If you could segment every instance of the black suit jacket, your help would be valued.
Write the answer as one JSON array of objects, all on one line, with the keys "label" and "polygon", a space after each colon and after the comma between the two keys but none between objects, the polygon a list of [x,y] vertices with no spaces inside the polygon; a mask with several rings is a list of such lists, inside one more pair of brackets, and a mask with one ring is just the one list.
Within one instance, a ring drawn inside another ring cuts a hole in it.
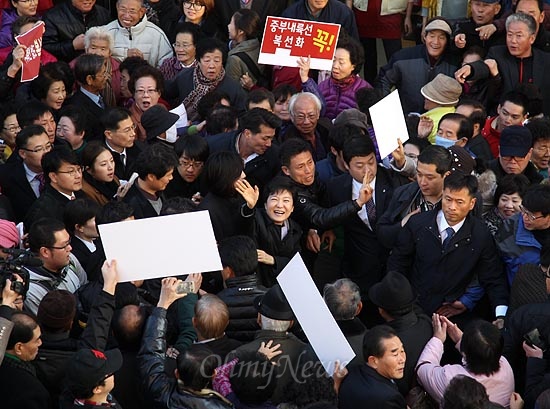
[{"label": "black suit jacket", "polygon": [[4,165],[0,167],[0,187],[3,194],[8,197],[14,211],[17,222],[23,221],[32,205],[37,199],[37,197],[27,179],[24,167],[22,161],[16,161],[16,162]]},{"label": "black suit jacket", "polygon": [[119,180],[129,180],[132,174],[135,170],[137,159],[139,155],[143,149],[144,145],[136,140],[131,148],[126,148],[126,166],[122,162],[119,153],[111,150],[107,145],[104,139],[104,145],[109,149],[112,154],[115,164],[115,174]]},{"label": "black suit jacket", "polygon": [[[381,280],[385,268],[385,264],[389,251],[379,243],[376,233],[376,222],[372,231],[359,217],[356,212],[344,221],[344,255],[343,264],[344,274],[356,282],[360,287],[362,291],[366,291],[372,285]],[[377,219],[380,218],[389,205],[393,194],[394,186],[399,183],[399,178],[393,176],[391,171],[379,166],[377,172],[375,187],[375,202]],[[330,180],[327,184],[327,192],[331,206],[350,200],[352,196],[352,177],[348,173]]]},{"label": "black suit jacket", "polygon": [[[141,219],[145,218],[156,217],[159,215],[153,207],[149,201],[143,194],[137,186],[137,179],[133,185],[128,191],[123,200],[125,202],[132,206],[134,210],[134,215],[135,219]],[[161,201],[163,198],[161,194]]]},{"label": "black suit jacket", "polygon": [[105,111],[104,109],[100,107],[79,89],[70,97],[66,100],[64,106],[75,106],[81,109],[85,114],[87,124],[86,127],[85,139],[89,141],[95,139],[100,140],[103,136],[104,129],[100,119],[103,115]]}]

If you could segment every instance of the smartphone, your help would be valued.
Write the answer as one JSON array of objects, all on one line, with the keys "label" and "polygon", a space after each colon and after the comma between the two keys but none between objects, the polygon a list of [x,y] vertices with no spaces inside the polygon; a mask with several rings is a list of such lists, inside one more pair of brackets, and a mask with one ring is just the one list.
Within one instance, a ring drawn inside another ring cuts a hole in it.
[{"label": "smartphone", "polygon": [[524,335],[524,339],[527,344],[531,347],[536,346],[544,351],[545,351],[547,347],[546,343],[542,337],[541,336],[538,329],[536,328]]},{"label": "smartphone", "polygon": [[180,281],[177,286],[176,293],[179,294],[183,294],[194,293],[195,289],[194,282],[190,281]]}]

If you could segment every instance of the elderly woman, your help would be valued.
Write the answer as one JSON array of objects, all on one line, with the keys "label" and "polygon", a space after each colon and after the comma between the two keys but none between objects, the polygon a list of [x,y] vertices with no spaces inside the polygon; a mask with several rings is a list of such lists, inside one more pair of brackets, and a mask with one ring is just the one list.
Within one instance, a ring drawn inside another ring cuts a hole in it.
[{"label": "elderly woman", "polygon": [[528,179],[522,174],[509,174],[504,177],[498,182],[494,196],[494,207],[483,215],[483,219],[493,237],[504,223],[504,220],[520,212],[520,207],[522,203],[522,199],[530,183]]},{"label": "elderly woman", "polygon": [[[39,76],[30,83],[31,96],[39,100],[52,109],[52,112],[57,113],[61,108],[67,96],[71,92],[74,82],[73,76],[70,68],[67,63],[59,61],[47,64],[41,68]],[[17,99],[20,101],[25,90],[25,87],[20,87],[17,94]]]},{"label": "elderly woman", "polygon": [[[458,375],[468,376],[480,382],[485,388],[491,402],[497,403],[505,407],[509,407],[511,394],[514,390],[514,376],[511,366],[502,354],[504,343],[500,330],[494,325],[489,322],[480,320],[470,323],[464,333],[456,325],[443,316],[434,313],[432,318],[433,336],[425,346],[418,360],[416,370],[418,381],[427,393],[437,402],[441,402],[445,391],[453,378]],[[441,366],[440,362],[443,354],[443,345],[448,334],[463,358],[463,364],[446,365]]]},{"label": "elderly woman", "polygon": [[364,87],[372,88],[370,84],[360,77],[359,74],[364,62],[364,52],[360,44],[355,40],[349,37],[345,37],[338,41],[335,53],[330,77],[317,85],[313,79],[309,78],[309,59],[300,58],[298,62],[302,84],[302,90],[314,93],[322,100],[324,109],[322,115],[332,120],[343,110],[357,107],[355,96],[356,91]]},{"label": "elderly woman", "polygon": [[1,10],[0,22],[0,48],[10,47],[13,46],[13,40],[11,26],[16,19],[21,16],[35,16],[37,12],[37,1],[27,0],[18,1],[14,0],[11,0],[12,8],[8,8]]},{"label": "elderly woman", "polygon": [[196,57],[198,64],[193,70],[184,71],[168,84],[167,89],[167,97],[171,99],[175,99],[179,102],[183,102],[190,120],[194,121],[198,119],[197,106],[202,97],[215,90],[227,94],[231,103],[240,113],[244,112],[246,96],[239,83],[225,75],[224,64],[227,54],[225,46],[217,40],[211,38],[207,38],[198,42]]},{"label": "elderly woman", "polygon": [[80,160],[84,149],[86,145],[85,137],[86,123],[86,118],[85,114],[79,106],[69,106],[62,109],[60,113],[60,118],[57,125],[56,132],[56,136],[67,141]]},{"label": "elderly woman", "polygon": [[195,24],[185,22],[178,25],[176,29],[176,36],[173,45],[175,55],[172,57],[164,61],[159,68],[164,77],[165,80],[171,80],[177,76],[182,70],[193,68],[197,65],[196,56],[196,44],[200,34],[198,29]]},{"label": "elderly woman", "polygon": [[404,113],[416,112],[420,113],[424,111],[424,98],[419,90],[439,73],[453,77],[458,65],[449,52],[452,29],[448,22],[439,16],[429,22],[424,29],[425,44],[403,49],[395,53],[387,64],[380,69],[377,86],[382,89],[385,95],[389,94],[394,86],[399,92]]}]

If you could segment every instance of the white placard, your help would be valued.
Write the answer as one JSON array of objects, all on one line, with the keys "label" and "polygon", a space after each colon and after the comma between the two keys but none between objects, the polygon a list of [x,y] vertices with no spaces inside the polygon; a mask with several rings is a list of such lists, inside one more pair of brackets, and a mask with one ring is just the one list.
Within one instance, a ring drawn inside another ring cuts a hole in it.
[{"label": "white placard", "polygon": [[208,211],[195,212],[99,225],[99,229],[107,260],[116,259],[119,277],[120,282],[163,277],[169,277],[185,274],[221,270],[222,267]]},{"label": "white placard", "polygon": [[384,158],[391,154],[398,146],[397,138],[400,138],[402,143],[409,139],[408,132],[398,91],[397,89],[368,109],[369,110],[381,158]]},{"label": "white placard", "polygon": [[302,327],[316,354],[328,374],[332,376],[334,369],[334,364],[336,360],[340,361],[343,367],[354,358],[355,354],[333,317],[314,283],[300,255],[296,254],[279,275],[277,279],[298,321]]}]

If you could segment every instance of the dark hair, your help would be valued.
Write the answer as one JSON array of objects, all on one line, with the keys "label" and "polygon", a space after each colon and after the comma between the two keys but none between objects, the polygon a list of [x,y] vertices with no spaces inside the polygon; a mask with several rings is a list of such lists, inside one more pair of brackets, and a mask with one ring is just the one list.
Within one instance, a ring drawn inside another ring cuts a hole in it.
[{"label": "dark hair", "polygon": [[258,264],[257,246],[249,236],[237,235],[221,240],[218,245],[218,250],[223,268],[230,267],[237,277],[254,274],[256,271]]},{"label": "dark hair", "polygon": [[225,106],[220,104],[212,108],[208,113],[206,117],[206,124],[205,128],[208,135],[214,135],[222,133],[227,132],[228,128],[232,130],[236,128],[238,124],[238,110],[234,107],[229,106]]},{"label": "dark hair", "polygon": [[290,97],[298,92],[295,87],[289,84],[283,83],[282,83],[273,89],[273,94],[275,102],[281,101],[282,102],[286,102]]},{"label": "dark hair", "polygon": [[290,138],[280,145],[279,156],[282,167],[283,166],[289,167],[292,158],[304,152],[308,152],[312,153],[312,149],[310,144],[304,140],[300,138]]},{"label": "dark hair", "polygon": [[28,125],[19,132],[16,137],[16,146],[19,148],[24,148],[27,146],[28,140],[32,137],[39,135],[46,134],[45,129],[40,125]]},{"label": "dark hair", "polygon": [[473,136],[473,124],[471,120],[465,116],[461,114],[455,113],[448,113],[443,115],[439,121],[438,126],[438,130],[441,123],[445,120],[449,120],[455,122],[459,124],[459,128],[457,132],[457,140],[464,138],[470,140]]},{"label": "dark hair", "polygon": [[135,70],[140,67],[149,65],[147,61],[140,57],[136,56],[131,56],[133,57],[128,57],[123,60],[120,64],[119,68],[119,72],[121,72],[125,70],[127,71],[129,76],[131,77]]},{"label": "dark hair", "polygon": [[59,115],[59,118],[66,117],[70,119],[75,128],[75,133],[79,134],[85,131],[87,126],[87,122],[86,115],[82,108],[76,105],[71,105],[62,108]]},{"label": "dark hair", "polygon": [[197,43],[196,48],[196,60],[199,61],[207,53],[212,53],[217,50],[222,53],[222,62],[225,67],[227,59],[227,49],[226,45],[219,40],[212,38],[208,37],[201,40]]},{"label": "dark hair", "polygon": [[45,100],[52,84],[59,81],[63,82],[68,96],[71,92],[74,82],[72,71],[68,64],[62,61],[58,61],[49,63],[41,67],[38,77],[33,80],[30,85],[31,93],[39,100]]},{"label": "dark hair", "polygon": [[462,59],[463,58],[469,55],[477,55],[481,58],[479,59],[484,59],[486,55],[487,51],[482,47],[477,45],[472,45],[466,49],[462,55]]},{"label": "dark hair", "polygon": [[101,56],[94,54],[83,54],[78,56],[75,62],[74,69],[74,74],[77,81],[81,84],[87,84],[87,77],[90,76],[94,77],[100,72],[102,68],[105,63],[105,58]]},{"label": "dark hair", "polygon": [[205,164],[204,175],[206,185],[209,186],[209,191],[221,197],[231,197],[235,195],[234,182],[239,179],[244,169],[243,159],[236,153],[228,151],[222,151],[211,154]]},{"label": "dark hair", "polygon": [[500,358],[502,354],[504,342],[499,329],[491,323],[481,320],[476,320],[468,325],[463,334],[460,345],[460,350],[464,355],[467,369],[474,374],[490,376],[499,370],[500,366]]},{"label": "dark hair", "polygon": [[204,138],[198,135],[186,135],[181,137],[175,142],[174,147],[174,151],[179,159],[184,153],[189,159],[205,162],[209,155],[209,148],[208,144]]},{"label": "dark hair", "polygon": [[129,110],[125,108],[121,107],[112,107],[114,108],[107,109],[101,118],[101,122],[103,126],[106,130],[114,131],[118,130],[120,122],[132,117]]},{"label": "dark hair", "polygon": [[444,189],[448,189],[454,192],[459,191],[465,188],[467,189],[470,197],[474,198],[477,192],[478,188],[478,183],[477,178],[473,175],[466,175],[461,172],[453,172],[444,179]]},{"label": "dark hair", "polygon": [[118,222],[122,221],[134,215],[134,210],[132,206],[131,206],[125,202],[119,201],[112,201],[105,204],[96,218],[96,225],[106,224]]},{"label": "dark hair", "polygon": [[365,157],[376,152],[374,144],[370,138],[366,136],[361,136],[359,137],[353,137],[345,141],[342,151],[344,160],[349,166],[349,164],[353,157]]},{"label": "dark hair", "polygon": [[259,88],[250,91],[247,96],[247,98],[245,106],[249,109],[250,103],[258,104],[263,101],[267,100],[272,110],[274,109],[275,101],[274,96],[272,92],[263,88]]},{"label": "dark hair", "polygon": [[477,124],[480,128],[480,133],[487,119],[487,114],[484,105],[478,101],[471,99],[465,99],[459,101],[457,107],[462,106],[470,106],[473,108],[473,112],[470,114],[469,119],[471,120],[473,127]]},{"label": "dark hair", "polygon": [[[197,0],[196,2],[200,4],[205,6],[205,14],[203,17],[203,18],[207,17],[205,16],[214,9],[214,0]],[[180,9],[183,10],[183,6],[184,0],[180,0]]]},{"label": "dark hair", "polygon": [[166,215],[180,214],[192,212],[197,210],[197,205],[190,199],[185,197],[175,196],[163,201],[162,206],[160,213],[161,216]]},{"label": "dark hair", "polygon": [[111,324],[111,328],[119,346],[119,347],[127,349],[136,349],[140,346],[144,326],[147,319],[150,314],[150,309],[146,306],[139,306],[131,304],[115,310]]},{"label": "dark hair", "polygon": [[361,301],[360,287],[351,280],[347,278],[341,278],[332,283],[329,283],[324,286],[323,293],[323,298],[333,317],[337,320],[351,320],[356,316],[357,310]]},{"label": "dark hair", "polygon": [[511,91],[504,94],[500,99],[499,104],[501,107],[504,103],[509,102],[516,105],[523,107],[523,115],[528,113],[529,102],[525,94],[521,92],[515,91]]},{"label": "dark hair", "polygon": [[444,393],[442,405],[443,409],[463,409],[467,408],[476,409],[484,409],[489,400],[485,387],[475,379],[465,375],[457,375],[453,378],[452,378]]},{"label": "dark hair", "polygon": [[145,180],[148,175],[153,175],[158,179],[165,177],[166,173],[178,166],[178,159],[173,149],[163,144],[154,144],[146,147],[138,156],[136,163],[136,171],[138,174],[140,179]]},{"label": "dark hair", "polygon": [[386,339],[390,339],[398,336],[394,329],[387,325],[377,325],[366,332],[363,342],[363,354],[366,361],[371,356],[379,358],[383,356],[386,352],[383,345],[382,341]]},{"label": "dark hair", "polygon": [[1,107],[0,112],[0,125],[2,125],[3,127],[4,122],[7,118],[8,117],[12,115],[16,115],[17,111],[17,108],[15,104],[10,102],[7,102]]},{"label": "dark hair", "polygon": [[29,231],[29,247],[32,252],[38,253],[41,247],[50,247],[56,244],[55,233],[61,231],[65,230],[64,224],[59,220],[52,218],[41,218],[32,224]]},{"label": "dark hair", "polygon": [[361,70],[365,61],[364,50],[362,46],[358,41],[351,37],[346,35],[340,38],[337,44],[336,49],[340,48],[348,51],[351,63],[354,67],[352,75],[358,74]]},{"label": "dark hair", "polygon": [[186,351],[179,354],[177,358],[177,367],[179,374],[179,378],[185,387],[195,391],[199,391],[205,388],[209,385],[214,374],[215,368],[222,364],[217,356],[213,354],[209,348],[203,345],[197,344],[192,344]]},{"label": "dark hair", "polygon": [[526,84],[518,84],[515,88],[515,90],[525,95],[528,103],[527,108],[527,112],[529,113],[529,117],[536,117],[543,113],[543,96],[539,87],[533,84],[528,83]]},{"label": "dark hair", "polygon": [[91,141],[83,148],[81,159],[81,163],[83,167],[93,169],[94,164],[98,156],[105,151],[109,151],[107,147],[106,147],[99,141]]},{"label": "dark hair", "polygon": [[293,200],[293,203],[296,203],[297,197],[297,192],[295,186],[290,179],[284,176],[276,176],[270,181],[264,190],[264,195],[265,199],[274,194],[279,193],[285,191],[289,192],[292,196]]},{"label": "dark hair", "polygon": [[528,128],[532,135],[533,145],[537,142],[542,140],[546,141],[550,140],[550,119],[546,117],[542,118],[535,118],[528,121],[525,125],[526,128]]},{"label": "dark hair", "polygon": [[174,32],[174,38],[179,34],[190,34],[192,37],[192,40],[194,46],[198,41],[204,37],[204,36],[198,25],[188,22],[183,22],[176,25]]},{"label": "dark hair", "polygon": [[330,128],[328,135],[328,145],[333,148],[338,152],[342,151],[344,145],[346,141],[350,139],[355,137],[359,137],[363,134],[362,130],[358,126],[348,123],[344,124],[336,125]]},{"label": "dark hair", "polygon": [[63,215],[63,220],[66,230],[72,235],[74,235],[76,225],[83,225],[91,219],[96,217],[101,208],[97,203],[87,199],[79,198],[81,199],[72,200],[66,204]]},{"label": "dark hair", "polygon": [[281,126],[282,120],[271,112],[266,110],[262,108],[253,108],[242,115],[239,119],[239,130],[242,131],[246,129],[250,130],[254,134],[261,132],[260,127],[263,125],[270,128],[275,129]]},{"label": "dark hair", "polygon": [[[536,0],[536,2],[538,6],[540,12],[543,12],[544,10],[544,4],[543,0]],[[514,13],[515,13],[519,4],[521,0],[518,0],[513,6]]]},{"label": "dark hair", "polygon": [[541,393],[536,400],[535,407],[537,409],[550,409],[550,389],[547,389]]},{"label": "dark hair", "polygon": [[62,167],[63,163],[67,163],[71,165],[80,166],[80,164],[77,156],[72,150],[65,146],[61,146],[57,147],[54,147],[51,151],[47,152],[42,156],[41,163],[43,173],[47,184],[51,182],[49,175],[50,172],[56,173]]},{"label": "dark hair", "polygon": [[357,107],[360,111],[370,117],[369,114],[369,108],[378,102],[383,98],[383,94],[381,90],[377,88],[368,88],[364,87],[357,90],[355,96]]},{"label": "dark hair", "polygon": [[221,102],[224,99],[230,102],[230,97],[225,93],[218,90],[213,91],[209,92],[200,99],[197,105],[197,113],[201,119],[205,119],[208,115],[211,110],[217,106],[222,105]]},{"label": "dark hair", "polygon": [[238,361],[229,374],[229,379],[233,390],[241,403],[248,405],[259,405],[269,400],[273,394],[277,385],[277,377],[275,373],[276,367],[268,360],[266,356],[256,351],[244,351],[238,354]]},{"label": "dark hair", "polygon": [[36,15],[34,16],[20,16],[16,18],[13,22],[11,26],[11,32],[13,36],[14,37],[20,34],[22,35],[21,30],[24,25],[37,23],[37,22],[41,20]]},{"label": "dark hair", "polygon": [[541,212],[542,215],[546,216],[550,214],[550,185],[545,185],[539,184],[529,186],[522,199],[522,205],[528,210],[532,212]]},{"label": "dark hair", "polygon": [[164,78],[161,71],[158,69],[149,65],[145,65],[143,66],[137,67],[131,75],[128,83],[128,87],[129,91],[133,94],[135,93],[135,84],[139,78],[150,77],[154,79],[156,84],[156,88],[160,95],[162,95],[164,91]]},{"label": "dark hair", "polygon": [[10,319],[13,325],[8,341],[6,345],[6,349],[9,350],[13,349],[18,342],[26,343],[32,340],[34,336],[34,330],[39,326],[35,319],[30,313],[23,311],[14,311]]},{"label": "dark hair", "polygon": [[23,129],[29,125],[32,125],[34,121],[38,120],[42,116],[49,112],[53,115],[51,108],[42,102],[38,101],[30,101],[18,109],[17,114],[17,119],[20,127]]},{"label": "dark hair", "polygon": [[312,365],[310,360],[301,364],[295,371],[296,377],[292,383],[282,391],[287,402],[292,402],[297,407],[303,409],[313,404],[317,404],[321,402],[326,403],[330,403],[334,405],[337,403],[337,396],[333,386],[332,378],[327,374],[323,367],[321,362],[316,362]]},{"label": "dark hair", "polygon": [[233,17],[235,28],[238,30],[242,30],[247,40],[251,39],[256,38],[260,35],[261,25],[261,21],[260,17],[256,11],[250,9],[242,8],[233,14],[232,19]]},{"label": "dark hair", "polygon": [[497,206],[500,198],[503,195],[510,195],[516,193],[522,198],[523,198],[530,184],[529,180],[525,175],[521,174],[508,174],[502,178],[498,183],[494,194],[494,205]]},{"label": "dark hair", "polygon": [[419,156],[427,147],[432,146],[429,141],[425,138],[410,137],[404,144],[405,145],[411,144],[417,147],[419,151]]},{"label": "dark hair", "polygon": [[432,164],[436,166],[436,172],[443,176],[450,171],[453,162],[452,159],[452,155],[449,150],[446,149],[441,146],[432,145],[427,147],[422,151],[418,157],[418,162],[429,165]]}]

